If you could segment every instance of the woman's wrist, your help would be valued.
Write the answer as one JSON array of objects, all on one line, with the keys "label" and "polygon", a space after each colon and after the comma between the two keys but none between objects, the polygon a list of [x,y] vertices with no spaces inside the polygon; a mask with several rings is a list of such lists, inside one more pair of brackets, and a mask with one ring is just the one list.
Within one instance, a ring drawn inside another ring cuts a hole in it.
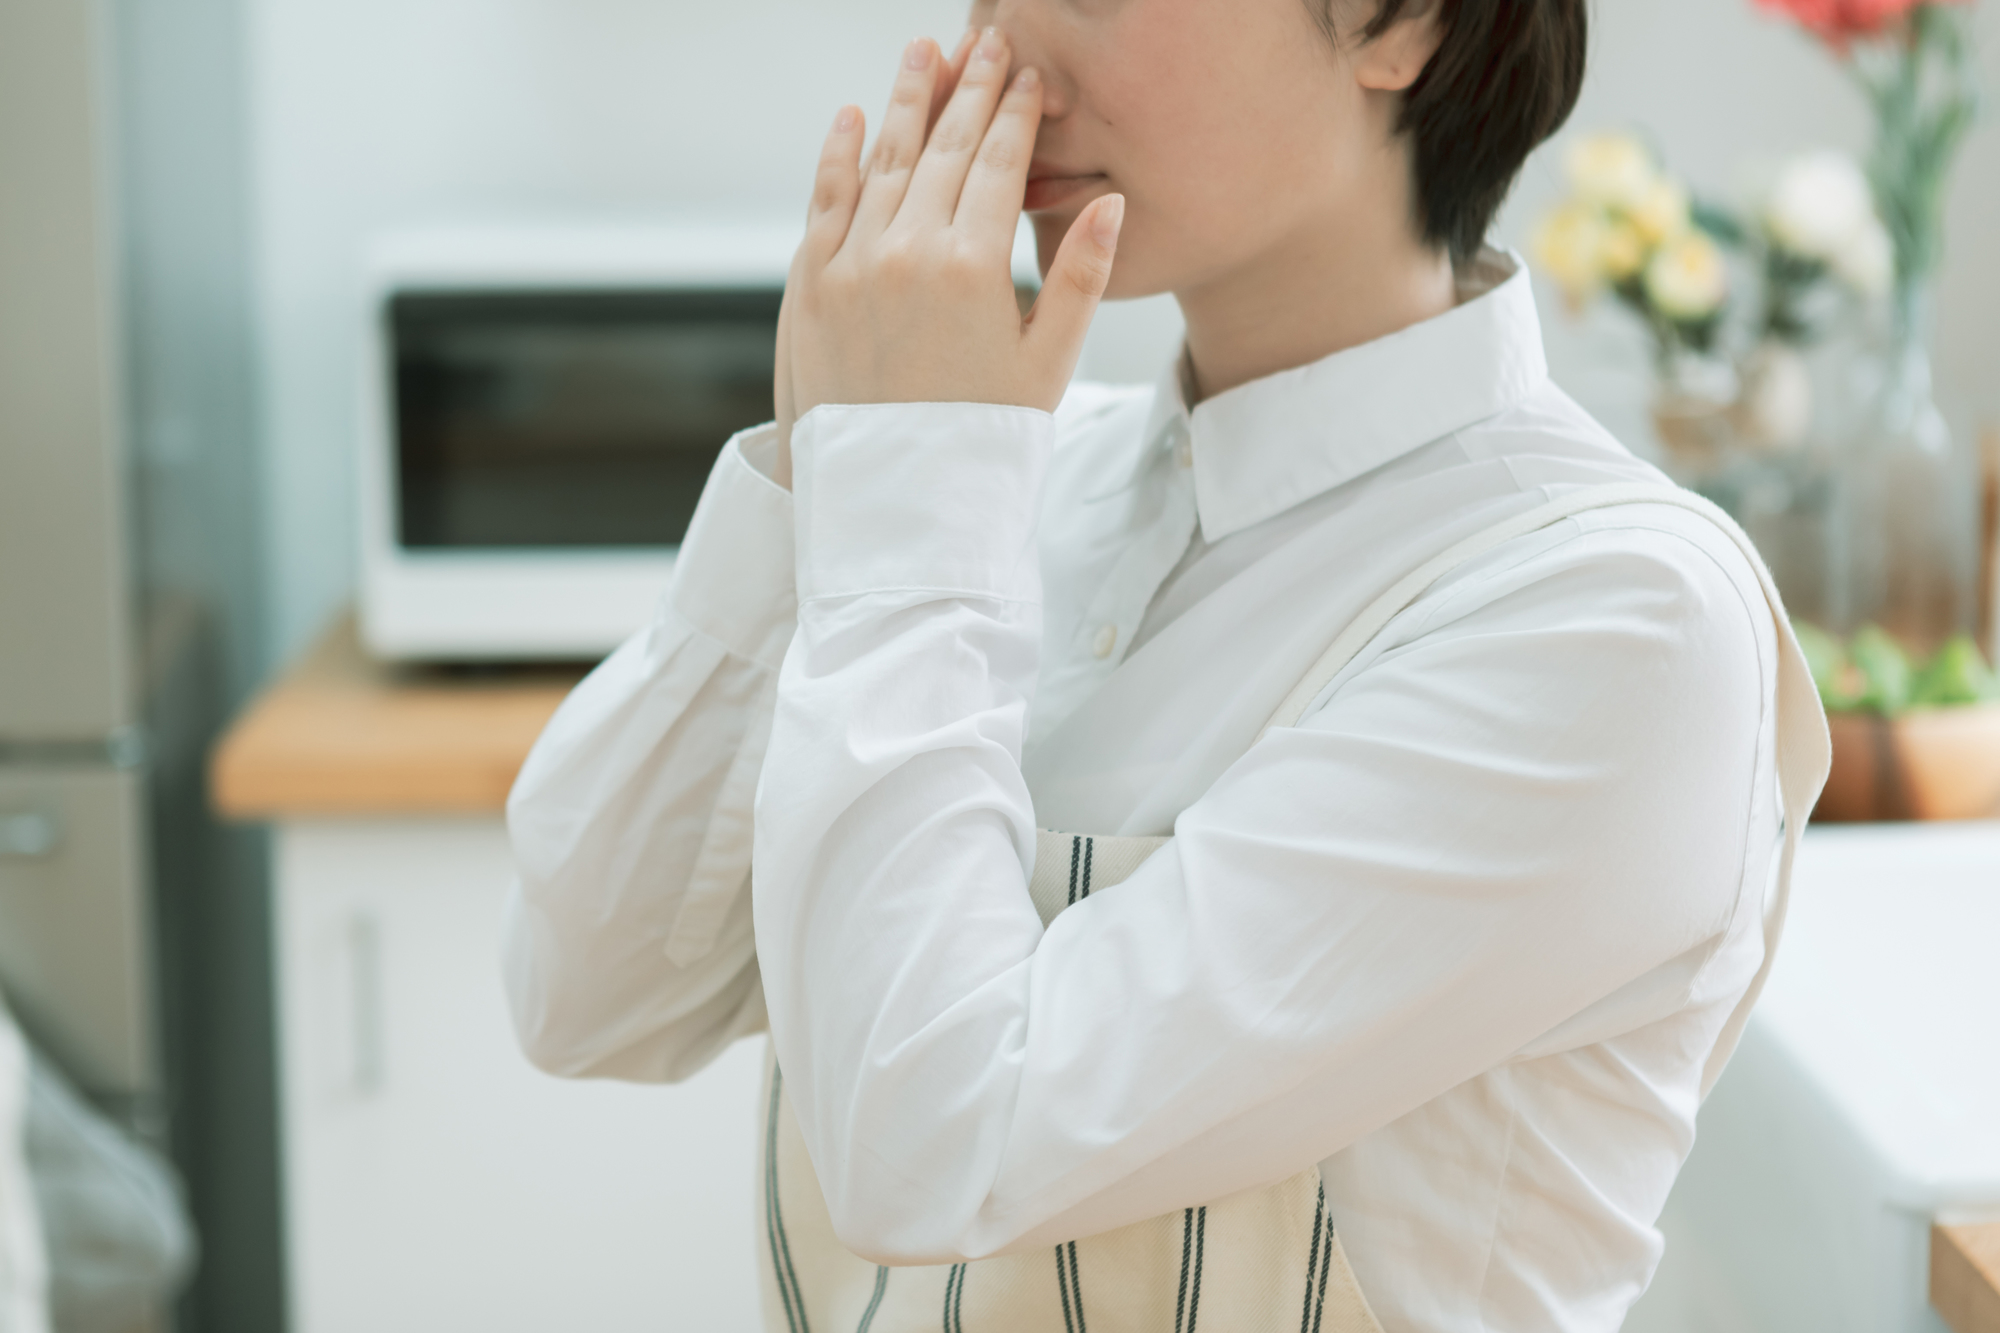
[{"label": "woman's wrist", "polygon": [[793,490],[793,457],[791,447],[791,423],[781,423],[776,428],[770,466],[766,473],[777,485],[788,491]]},{"label": "woman's wrist", "polygon": [[1053,416],[1041,409],[977,403],[885,403],[818,406],[798,421],[793,434],[795,539],[798,555],[797,582],[801,599],[915,589],[1038,601],[1040,593],[1035,536],[1053,434]]},{"label": "woman's wrist", "polygon": [[738,433],[723,450],[678,552],[668,603],[681,620],[738,655],[776,667],[796,621],[793,495],[775,485],[771,470],[777,444],[774,427],[766,426]]}]

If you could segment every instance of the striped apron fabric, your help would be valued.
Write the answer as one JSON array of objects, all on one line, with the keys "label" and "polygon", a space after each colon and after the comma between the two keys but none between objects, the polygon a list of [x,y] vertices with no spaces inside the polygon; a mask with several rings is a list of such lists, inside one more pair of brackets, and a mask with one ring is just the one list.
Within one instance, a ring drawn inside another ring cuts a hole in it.
[{"label": "striped apron fabric", "polygon": [[[1278,1183],[1054,1247],[955,1264],[890,1268],[865,1261],[840,1245],[769,1045],[760,1104],[759,1252],[765,1328],[775,1333],[1156,1333],[1271,1333],[1296,1327],[1303,1333],[1383,1333],[1352,1273],[1327,1208],[1317,1163]],[[1747,537],[1720,509],[1677,487],[1620,482],[1574,492],[1465,539],[1400,580],[1348,625],[1274,713],[1264,730],[1296,724],[1324,688],[1392,618],[1453,569],[1500,544],[1584,511],[1625,503],[1668,504],[1706,516],[1735,541],[1758,573],[1779,633],[1777,766],[1783,796],[1785,843],[1765,913],[1765,958],[1704,1068],[1704,1097],[1733,1050],[1769,969],[1783,923],[1798,838],[1825,779],[1831,755],[1815,689],[1768,573]],[[1170,838],[1106,837],[1041,831],[1029,890],[1045,925],[1068,906],[1129,876]]]}]

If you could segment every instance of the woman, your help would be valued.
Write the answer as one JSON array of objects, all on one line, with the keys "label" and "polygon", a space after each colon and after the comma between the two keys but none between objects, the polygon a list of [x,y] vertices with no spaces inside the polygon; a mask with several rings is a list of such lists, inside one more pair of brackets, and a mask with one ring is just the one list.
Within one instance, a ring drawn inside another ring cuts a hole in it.
[{"label": "woman", "polygon": [[[870,156],[857,110],[840,111],[826,142],[779,333],[778,422],[732,440],[714,470],[661,615],[578,687],[527,762],[509,810],[521,875],[506,946],[516,1026],[536,1062],[563,1075],[676,1080],[768,1022],[776,1054],[766,1168],[767,1315],[773,1327],[964,1328],[1211,1326],[1473,1330],[1615,1329],[1659,1259],[1656,1219],[1768,955],[1763,899],[1781,858],[1780,757],[1793,834],[1823,775],[1823,733],[1755,556],[1713,516],[1689,509],[1548,380],[1523,266],[1482,242],[1521,160],[1566,117],[1583,74],[1584,0],[984,0],[956,54],[913,43]],[[1187,319],[1185,352],[1150,391],[1066,385],[1097,299],[1172,290]],[[1006,256],[1023,205],[1036,225],[1046,284],[1028,320],[1015,310]],[[1093,894],[1090,840],[1037,854],[1037,828],[1170,841],[1102,844],[1141,865]],[[1548,505],[1621,481],[1648,488],[1550,522]],[[1029,884],[1067,875],[1072,904],[1045,926]],[[1351,631],[1327,681],[1308,673],[1371,604],[1387,625]],[[782,1205],[802,1173],[831,1242]],[[1479,533],[1482,541],[1383,602],[1410,573]],[[1170,1254],[1115,1242],[1158,1233]]]}]

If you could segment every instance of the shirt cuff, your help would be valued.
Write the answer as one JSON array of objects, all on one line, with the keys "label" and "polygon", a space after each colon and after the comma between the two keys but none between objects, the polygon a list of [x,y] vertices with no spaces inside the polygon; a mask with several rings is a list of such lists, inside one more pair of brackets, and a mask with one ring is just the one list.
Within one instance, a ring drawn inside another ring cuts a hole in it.
[{"label": "shirt cuff", "polygon": [[934,589],[1019,600],[1040,599],[1036,528],[1053,435],[1053,416],[1037,409],[972,403],[893,403],[817,406],[795,425],[792,437],[796,497],[797,585],[801,601],[885,590]]},{"label": "shirt cuff", "polygon": [[764,425],[737,434],[721,451],[677,555],[670,603],[674,611],[693,628],[738,655],[774,668],[782,661],[796,623],[797,600],[794,589],[794,497],[749,460],[770,453],[775,446],[775,425]]}]

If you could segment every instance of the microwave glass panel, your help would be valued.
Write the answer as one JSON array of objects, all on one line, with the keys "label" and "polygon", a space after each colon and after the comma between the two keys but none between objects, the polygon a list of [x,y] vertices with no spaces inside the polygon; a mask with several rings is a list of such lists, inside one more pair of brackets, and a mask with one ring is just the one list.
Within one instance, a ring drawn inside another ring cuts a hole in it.
[{"label": "microwave glass panel", "polygon": [[398,294],[387,307],[394,357],[398,537],[406,548],[662,547],[681,540],[718,451],[733,433],[773,418],[773,349],[781,291],[767,290]]}]

